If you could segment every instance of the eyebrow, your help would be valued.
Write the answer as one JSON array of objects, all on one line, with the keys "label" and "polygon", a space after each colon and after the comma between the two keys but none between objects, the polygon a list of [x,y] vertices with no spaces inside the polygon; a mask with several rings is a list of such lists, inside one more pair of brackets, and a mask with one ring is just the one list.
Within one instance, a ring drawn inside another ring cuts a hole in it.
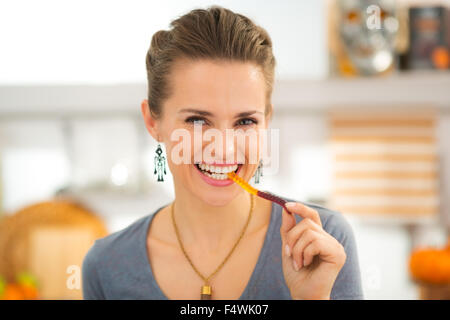
[{"label": "eyebrow", "polygon": [[[179,111],[177,112],[182,113],[192,113],[204,116],[211,116],[212,118],[213,114],[211,112],[197,109],[186,108],[188,109],[182,109]],[[235,115],[235,118],[249,116],[256,113],[264,114],[264,112],[256,110],[253,110],[249,111],[241,112]]]}]

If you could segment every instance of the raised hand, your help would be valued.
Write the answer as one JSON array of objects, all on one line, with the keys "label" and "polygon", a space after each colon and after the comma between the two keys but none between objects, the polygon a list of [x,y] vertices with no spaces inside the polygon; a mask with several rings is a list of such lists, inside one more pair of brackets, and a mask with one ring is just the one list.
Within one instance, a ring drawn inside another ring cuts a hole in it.
[{"label": "raised hand", "polygon": [[284,277],[293,299],[330,299],[331,291],[338,274],[345,262],[346,256],[343,246],[333,237],[323,229],[319,214],[316,210],[297,202],[290,202],[285,205],[291,213],[300,215],[303,219],[297,224],[294,216],[289,214],[283,208],[282,217],[282,224],[280,230],[282,242],[282,262]]}]

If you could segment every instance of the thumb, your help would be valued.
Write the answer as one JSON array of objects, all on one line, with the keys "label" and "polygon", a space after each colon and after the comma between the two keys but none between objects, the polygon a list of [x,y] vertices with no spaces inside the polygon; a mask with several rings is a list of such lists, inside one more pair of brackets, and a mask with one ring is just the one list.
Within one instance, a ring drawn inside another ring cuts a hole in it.
[{"label": "thumb", "polygon": [[296,225],[296,221],[294,215],[289,213],[283,208],[282,209],[282,221],[280,230],[281,238],[283,242],[283,244],[285,243],[285,239],[286,233],[290,230]]}]

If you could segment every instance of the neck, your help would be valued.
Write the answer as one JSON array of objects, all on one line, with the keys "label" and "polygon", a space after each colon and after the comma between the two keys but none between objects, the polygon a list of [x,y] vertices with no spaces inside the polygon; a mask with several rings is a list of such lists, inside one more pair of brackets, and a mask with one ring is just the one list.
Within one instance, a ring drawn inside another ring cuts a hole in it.
[{"label": "neck", "polygon": [[[228,248],[237,241],[249,217],[251,202],[250,193],[242,192],[228,204],[224,206],[213,206],[195,197],[183,192],[177,192],[174,204],[174,217],[181,240],[186,248],[194,244],[196,248],[206,252],[213,252],[221,248]],[[251,221],[255,215],[256,201]],[[250,221],[246,231],[250,230]]]}]

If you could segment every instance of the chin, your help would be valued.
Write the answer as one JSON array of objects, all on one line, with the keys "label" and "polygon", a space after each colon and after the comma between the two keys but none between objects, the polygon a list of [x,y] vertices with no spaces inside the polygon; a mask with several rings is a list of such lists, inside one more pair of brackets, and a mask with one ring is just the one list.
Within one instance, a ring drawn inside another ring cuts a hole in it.
[{"label": "chin", "polygon": [[199,194],[197,190],[197,197],[201,199],[204,202],[211,206],[215,206],[219,207],[224,206],[228,204],[240,194],[238,193],[242,191],[238,189],[237,190],[226,192],[219,192],[215,191],[203,192]]}]

